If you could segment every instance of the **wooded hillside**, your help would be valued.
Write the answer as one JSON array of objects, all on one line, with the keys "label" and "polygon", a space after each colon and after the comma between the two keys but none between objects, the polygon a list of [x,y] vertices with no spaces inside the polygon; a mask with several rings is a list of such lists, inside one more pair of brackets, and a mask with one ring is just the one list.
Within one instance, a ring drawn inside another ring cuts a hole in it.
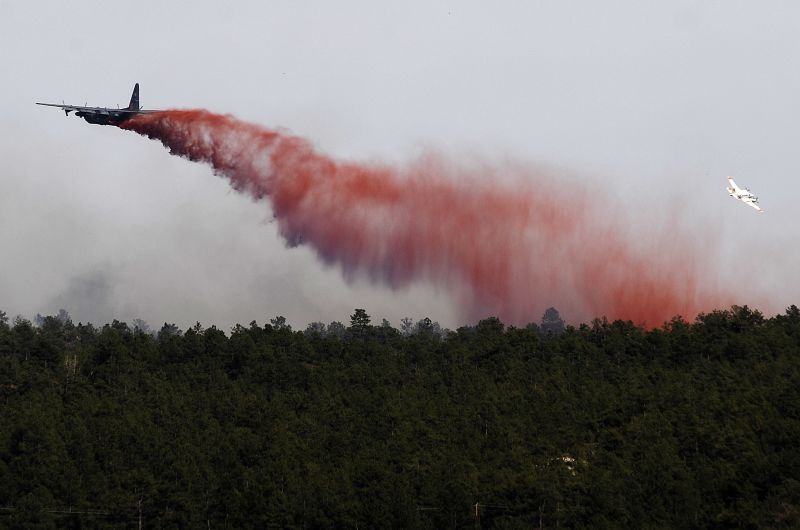
[{"label": "wooded hillside", "polygon": [[67,317],[44,317],[37,326],[21,318],[11,322],[0,312],[0,527],[21,528],[187,528],[798,528],[800,521],[800,311],[795,306],[770,319],[743,306],[648,331],[629,322],[598,321],[552,334],[534,326],[512,329],[494,318],[448,333],[426,320],[398,331],[387,323],[374,327],[365,311],[357,309],[349,326],[310,325],[306,331],[292,331],[282,318],[225,331],[198,325],[183,332],[167,324],[157,334],[116,321],[101,328],[73,324]]}]

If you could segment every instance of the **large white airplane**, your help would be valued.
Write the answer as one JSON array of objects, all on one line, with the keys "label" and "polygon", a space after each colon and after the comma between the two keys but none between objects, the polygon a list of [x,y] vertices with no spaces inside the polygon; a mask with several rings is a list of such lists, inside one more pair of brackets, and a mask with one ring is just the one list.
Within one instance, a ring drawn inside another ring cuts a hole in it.
[{"label": "large white airplane", "polygon": [[730,196],[735,198],[756,209],[759,213],[763,213],[764,211],[758,204],[758,197],[754,196],[748,188],[741,188],[734,182],[733,177],[729,176],[727,177],[729,184],[727,190]]}]

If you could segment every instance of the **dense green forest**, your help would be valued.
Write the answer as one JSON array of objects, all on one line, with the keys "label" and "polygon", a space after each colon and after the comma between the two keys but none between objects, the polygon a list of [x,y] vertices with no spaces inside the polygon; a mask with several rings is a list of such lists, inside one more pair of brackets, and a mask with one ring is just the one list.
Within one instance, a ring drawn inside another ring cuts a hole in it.
[{"label": "dense green forest", "polygon": [[689,322],[679,319],[649,331],[630,322],[601,320],[565,330],[549,321],[523,328],[506,327],[496,318],[448,332],[427,319],[395,329],[387,322],[374,326],[365,310],[356,310],[349,324],[314,325],[294,332],[282,318],[225,331],[199,325],[183,331],[171,324],[151,333],[144,324],[75,325],[66,314],[12,322],[0,311],[0,528],[799,528],[800,517],[800,310],[795,306],[770,319],[744,306],[712,312]]}]

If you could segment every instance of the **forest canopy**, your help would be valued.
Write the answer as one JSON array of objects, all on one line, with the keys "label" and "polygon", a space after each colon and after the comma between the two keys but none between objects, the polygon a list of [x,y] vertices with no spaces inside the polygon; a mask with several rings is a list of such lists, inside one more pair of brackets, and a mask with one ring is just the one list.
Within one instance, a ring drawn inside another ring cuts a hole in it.
[{"label": "forest canopy", "polygon": [[152,332],[146,323],[74,324],[65,312],[31,321],[0,316],[0,525],[15,528],[334,528],[648,528],[797,528],[800,524],[800,311],[795,305],[771,319],[749,308],[736,306],[698,316],[692,323],[677,318],[657,329],[601,319],[573,328],[549,310],[540,326],[509,327],[494,317],[450,332],[431,320],[375,323],[364,309],[356,309],[349,323],[312,323],[303,331],[293,331],[282,316],[225,331],[199,324],[183,330],[169,323]]}]

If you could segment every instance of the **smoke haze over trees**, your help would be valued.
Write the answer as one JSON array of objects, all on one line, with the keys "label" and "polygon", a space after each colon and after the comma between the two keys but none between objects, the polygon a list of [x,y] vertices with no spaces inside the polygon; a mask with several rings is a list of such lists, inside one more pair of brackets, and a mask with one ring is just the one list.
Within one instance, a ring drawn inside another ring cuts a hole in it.
[{"label": "smoke haze over trees", "polygon": [[602,320],[553,332],[544,329],[559,317],[548,310],[541,327],[513,328],[493,317],[454,331],[440,330],[431,319],[405,322],[401,331],[384,322],[377,325],[364,309],[356,309],[347,325],[314,323],[296,332],[281,317],[224,331],[198,324],[184,330],[167,323],[153,334],[141,320],[133,327],[117,321],[98,327],[73,323],[66,314],[41,317],[39,326],[0,314],[0,526],[19,528],[200,528],[332,527],[459,528],[662,528],[797,527],[800,523],[800,461],[797,450],[800,428],[800,311],[796,306],[770,319],[744,306],[701,315],[694,323],[676,319],[659,329],[645,330],[629,322]]}]

